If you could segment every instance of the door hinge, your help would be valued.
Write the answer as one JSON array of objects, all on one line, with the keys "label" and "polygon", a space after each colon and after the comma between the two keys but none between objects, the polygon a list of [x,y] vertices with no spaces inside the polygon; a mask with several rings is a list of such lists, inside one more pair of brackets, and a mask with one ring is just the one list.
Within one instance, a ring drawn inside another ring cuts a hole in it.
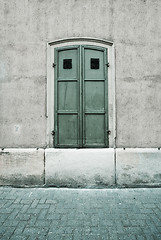
[{"label": "door hinge", "polygon": [[51,134],[54,138],[55,133],[54,129],[53,131],[52,129]]},{"label": "door hinge", "polygon": [[56,65],[54,62],[52,65],[53,69]]},{"label": "door hinge", "polygon": [[111,131],[109,130],[107,130],[107,135],[110,135],[111,133]]},{"label": "door hinge", "polygon": [[104,64],[108,67],[110,67],[110,64],[108,63]]}]

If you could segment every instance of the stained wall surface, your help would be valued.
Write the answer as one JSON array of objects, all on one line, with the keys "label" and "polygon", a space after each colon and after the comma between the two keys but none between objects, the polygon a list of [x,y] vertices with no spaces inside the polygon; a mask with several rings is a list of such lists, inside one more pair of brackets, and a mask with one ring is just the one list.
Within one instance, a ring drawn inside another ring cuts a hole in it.
[{"label": "stained wall surface", "polygon": [[117,133],[117,147],[161,147],[161,141],[161,48],[161,1],[159,0],[89,0],[65,0],[61,1],[57,0],[16,0],[10,1],[4,0],[0,0],[0,109],[0,147],[46,147],[46,101],[47,89],[46,91],[47,78],[46,66],[47,60],[47,42],[53,41],[58,39],[74,37],[88,37],[104,39],[114,42],[115,46],[116,64],[116,103]]}]

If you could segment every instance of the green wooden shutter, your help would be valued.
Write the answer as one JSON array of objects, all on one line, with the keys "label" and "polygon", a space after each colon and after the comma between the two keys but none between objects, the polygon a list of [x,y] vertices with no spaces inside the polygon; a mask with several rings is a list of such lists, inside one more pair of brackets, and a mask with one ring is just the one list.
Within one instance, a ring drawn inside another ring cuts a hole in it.
[{"label": "green wooden shutter", "polygon": [[108,104],[107,89],[107,70],[106,65],[107,57],[107,53],[105,48],[90,46],[70,46],[72,47],[57,48],[55,51],[55,61],[56,65],[55,70],[55,132],[55,147],[107,147],[108,145],[107,131],[108,127],[107,108]]},{"label": "green wooden shutter", "polygon": [[55,146],[60,147],[78,147],[79,145],[79,105],[79,78],[80,74],[79,69],[79,49],[78,45],[73,47],[63,48],[59,48],[55,50],[55,61],[56,65],[55,72],[55,126]]},{"label": "green wooden shutter", "polygon": [[102,48],[88,46],[84,46],[83,49],[83,147],[105,147],[108,145],[106,128],[107,130],[107,81],[105,65],[107,60],[106,53],[106,49]]}]

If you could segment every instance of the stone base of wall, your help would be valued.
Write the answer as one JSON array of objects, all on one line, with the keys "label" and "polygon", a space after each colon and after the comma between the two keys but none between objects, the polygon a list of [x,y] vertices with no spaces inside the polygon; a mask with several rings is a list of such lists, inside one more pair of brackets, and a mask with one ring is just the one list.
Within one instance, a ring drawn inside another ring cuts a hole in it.
[{"label": "stone base of wall", "polygon": [[161,186],[161,151],[157,149],[141,149],[137,148],[135,149],[77,149],[9,149],[0,150],[0,185],[23,186],[44,186],[67,187],[97,188],[115,187],[159,186]]},{"label": "stone base of wall", "polygon": [[39,150],[33,149],[5,149],[0,151],[0,185],[6,185],[21,186],[28,185],[26,186],[40,185],[40,186],[44,184],[44,150],[42,149],[37,149]]},{"label": "stone base of wall", "polygon": [[161,185],[161,151],[157,149],[141,149],[137,148],[135,149],[127,149],[125,150],[121,149],[117,149],[116,152],[116,169],[117,181],[117,185],[123,186],[147,186],[145,185],[156,186]]},{"label": "stone base of wall", "polygon": [[77,187],[87,187],[106,186],[110,186],[115,184],[114,158],[114,149],[46,149],[45,154],[45,175],[46,173],[45,181],[46,185],[58,186]]}]

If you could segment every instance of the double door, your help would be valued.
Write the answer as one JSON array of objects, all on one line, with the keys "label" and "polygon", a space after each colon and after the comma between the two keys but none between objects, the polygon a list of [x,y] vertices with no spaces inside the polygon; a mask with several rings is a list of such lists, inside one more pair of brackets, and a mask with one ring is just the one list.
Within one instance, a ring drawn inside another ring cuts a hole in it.
[{"label": "double door", "polygon": [[54,144],[55,147],[66,147],[70,148],[74,147],[78,148],[85,147],[108,147],[108,101],[107,56],[107,49],[101,47],[89,46],[80,46],[70,46],[55,49],[54,58],[55,70],[54,95],[54,129],[55,127]]}]

